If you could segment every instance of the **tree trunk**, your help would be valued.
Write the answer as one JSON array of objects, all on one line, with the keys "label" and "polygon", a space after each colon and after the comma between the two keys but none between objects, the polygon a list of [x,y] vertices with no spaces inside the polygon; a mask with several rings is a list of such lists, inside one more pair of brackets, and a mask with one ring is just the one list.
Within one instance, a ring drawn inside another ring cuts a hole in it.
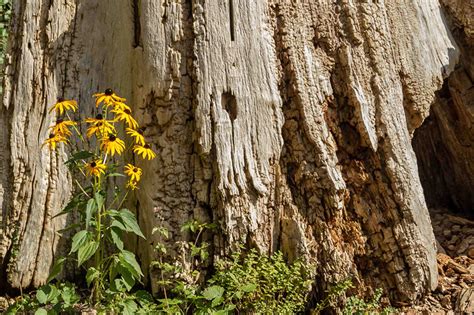
[{"label": "tree trunk", "polygon": [[2,205],[0,251],[3,289],[37,286],[46,280],[53,259],[66,249],[55,233],[66,224],[65,218],[51,218],[62,209],[70,194],[71,179],[63,165],[64,152],[50,153],[39,148],[52,118],[45,113],[58,96],[77,99],[86,115],[93,111],[92,93],[110,87],[128,99],[160,157],[144,166],[143,184],[136,195],[137,214],[149,240],[136,246],[144,266],[153,258],[151,230],[161,216],[176,240],[182,238],[178,227],[190,218],[216,222],[222,228],[214,236],[214,255],[223,255],[240,242],[268,252],[282,250],[290,259],[303,255],[317,263],[317,291],[321,293],[330,285],[349,276],[355,276],[360,289],[383,287],[397,300],[415,300],[437,286],[435,243],[410,137],[426,116],[444,77],[453,70],[459,52],[444,21],[438,0],[398,1],[289,1],[121,0],[26,0],[15,2],[4,98],[0,116],[3,127],[0,145],[0,200]]}]

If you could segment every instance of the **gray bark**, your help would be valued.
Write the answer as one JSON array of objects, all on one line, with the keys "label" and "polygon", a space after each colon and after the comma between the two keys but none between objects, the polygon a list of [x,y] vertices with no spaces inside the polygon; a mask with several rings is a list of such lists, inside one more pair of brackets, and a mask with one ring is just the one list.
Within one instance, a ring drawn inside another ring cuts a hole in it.
[{"label": "gray bark", "polygon": [[2,205],[0,249],[1,272],[9,288],[36,286],[44,282],[54,257],[63,252],[55,232],[66,224],[64,217],[51,219],[69,198],[71,181],[62,163],[65,153],[51,154],[39,149],[50,122],[44,113],[58,96],[77,99],[84,113],[90,113],[92,93],[110,87],[128,99],[160,157],[144,165],[144,180],[136,196],[137,214],[149,240],[135,247],[145,267],[153,256],[151,232],[160,215],[171,230],[173,239],[180,239],[179,226],[191,217],[218,223],[221,231],[213,236],[214,255],[223,255],[239,242],[254,246],[267,253],[280,249],[291,259],[302,255],[318,264],[316,278],[321,293],[330,285],[351,275],[356,277],[359,289],[385,287],[393,299],[414,300],[436,287],[437,277],[434,239],[410,137],[427,116],[436,92],[457,61],[458,51],[436,0],[371,2],[357,1],[243,1],[168,0],[158,1],[27,0],[15,2],[14,21],[3,104],[0,111],[2,126],[0,158],[0,201]]}]

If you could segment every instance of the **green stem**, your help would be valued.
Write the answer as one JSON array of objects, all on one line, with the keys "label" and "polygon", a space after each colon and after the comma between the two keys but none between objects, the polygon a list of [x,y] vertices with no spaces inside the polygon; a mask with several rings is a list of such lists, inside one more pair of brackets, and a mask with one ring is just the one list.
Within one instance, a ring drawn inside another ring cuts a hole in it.
[{"label": "green stem", "polygon": [[125,201],[127,196],[128,196],[129,190],[127,190],[121,202],[117,208],[117,210],[121,210],[120,209]]},{"label": "green stem", "polygon": [[[101,232],[102,225],[101,221],[103,206],[97,209],[96,218],[96,241],[98,244],[98,248],[95,254],[95,267],[99,272],[99,276],[94,281],[94,303],[96,304],[100,301],[101,295],[101,276],[102,272],[101,268],[102,262],[102,242],[101,244],[102,236],[101,238],[102,230]],[[100,192],[101,184],[101,179],[95,178],[94,193],[94,197],[95,194]]]},{"label": "green stem", "polygon": [[[85,140],[82,135],[78,129],[76,125],[72,125],[72,127],[75,131],[83,143],[85,143]],[[66,112],[66,117],[67,115],[68,119],[74,122],[69,115],[70,114]]]},{"label": "green stem", "polygon": [[89,198],[91,198],[91,197],[85,190],[82,186],[77,180],[76,178],[75,181],[76,185],[78,185],[78,186],[83,193]]}]

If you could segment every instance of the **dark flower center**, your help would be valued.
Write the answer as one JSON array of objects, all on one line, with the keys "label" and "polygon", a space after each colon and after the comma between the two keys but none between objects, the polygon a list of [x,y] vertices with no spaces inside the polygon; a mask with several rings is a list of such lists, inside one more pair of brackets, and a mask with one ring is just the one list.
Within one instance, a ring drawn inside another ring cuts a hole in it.
[{"label": "dark flower center", "polygon": [[143,135],[144,131],[145,131],[146,127],[142,127],[138,129],[137,132],[141,135]]},{"label": "dark flower center", "polygon": [[56,120],[56,124],[60,124],[65,121],[64,120],[64,119],[60,118]]},{"label": "dark flower center", "polygon": [[104,124],[101,122],[100,122],[96,123],[97,128],[98,127],[100,127]]},{"label": "dark flower center", "polygon": [[95,119],[100,120],[104,119],[103,118],[102,114],[97,114],[95,118]]},{"label": "dark flower center", "polygon": [[125,109],[124,112],[128,115],[132,114],[130,113],[132,112],[128,109]]},{"label": "dark flower center", "polygon": [[49,135],[49,139],[51,139],[55,137],[56,136],[52,133],[50,134]]},{"label": "dark flower center", "polygon": [[135,167],[133,170],[133,172],[137,173],[138,172],[138,168]]},{"label": "dark flower center", "polygon": [[107,88],[105,91],[105,95],[110,96],[113,94],[113,90],[111,88]]},{"label": "dark flower center", "polygon": [[58,97],[57,100],[58,103],[65,101],[65,99],[61,97]]},{"label": "dark flower center", "polygon": [[144,147],[146,149],[150,149],[150,145],[149,144],[145,144]]},{"label": "dark flower center", "polygon": [[97,166],[96,162],[91,162],[90,165],[93,169],[94,168]]},{"label": "dark flower center", "polygon": [[116,136],[111,134],[110,136],[109,134],[109,141],[115,141],[116,140]]}]

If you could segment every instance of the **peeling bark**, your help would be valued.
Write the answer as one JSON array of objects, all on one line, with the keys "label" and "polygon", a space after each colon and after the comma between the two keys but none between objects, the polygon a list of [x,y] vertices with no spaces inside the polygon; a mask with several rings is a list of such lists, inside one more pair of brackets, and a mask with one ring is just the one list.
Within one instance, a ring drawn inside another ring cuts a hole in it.
[{"label": "peeling bark", "polygon": [[[53,256],[61,253],[53,233],[65,225],[64,219],[50,219],[68,199],[71,181],[62,165],[64,151],[53,155],[39,149],[49,123],[44,113],[58,95],[78,99],[84,113],[90,114],[92,92],[110,87],[128,99],[160,157],[144,166],[143,186],[136,195],[137,215],[148,236],[160,216],[171,231],[173,240],[183,239],[178,227],[191,217],[218,223],[221,229],[214,237],[214,255],[223,255],[240,242],[270,252],[281,249],[290,259],[302,255],[318,263],[316,279],[320,296],[328,286],[351,275],[357,278],[360,291],[382,286],[397,300],[415,300],[436,286],[437,277],[434,238],[418,174],[417,163],[411,144],[411,134],[421,125],[445,76],[453,70],[459,52],[446,26],[437,0],[385,2],[339,1],[204,1],[111,1],[85,0],[54,2],[34,0],[16,3],[8,73],[0,119],[7,128],[1,133],[0,199],[2,206],[0,250],[1,272],[9,287],[15,288],[40,285],[46,279]],[[145,267],[153,256],[151,240],[135,246]]]}]

